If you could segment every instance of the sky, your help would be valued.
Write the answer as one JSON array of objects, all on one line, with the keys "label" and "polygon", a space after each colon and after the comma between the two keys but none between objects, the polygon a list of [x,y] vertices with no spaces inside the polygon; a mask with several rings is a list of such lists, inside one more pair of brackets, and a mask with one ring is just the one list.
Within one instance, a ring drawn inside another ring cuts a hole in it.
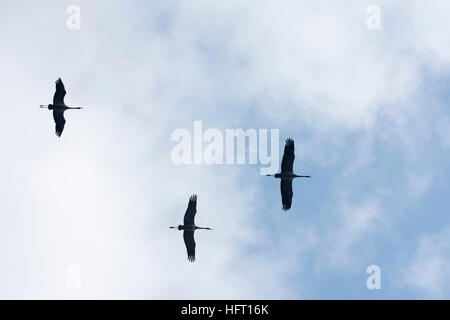
[{"label": "sky", "polygon": [[[447,1],[320,1],[136,1],[22,1],[0,0],[0,143],[0,298],[65,299],[450,299],[450,203],[448,199],[450,140],[450,41],[448,37],[450,5]],[[296,156],[294,171],[314,178],[294,180],[292,209],[283,213],[278,180],[260,174],[262,164],[175,164],[170,156],[177,143],[170,138],[177,128],[194,133],[194,121],[202,121],[204,131],[211,128],[223,133],[228,129],[279,129],[280,160],[285,139],[294,138]],[[198,194],[196,224],[215,229],[196,232],[196,263],[188,263],[181,232],[167,228],[182,223],[190,194]],[[55,80],[61,77],[67,90],[65,101],[69,106],[86,106],[84,110],[67,111],[63,137],[55,137],[52,113],[37,106],[52,103]],[[367,267],[379,266],[381,288],[369,290]],[[73,11],[66,11],[74,4],[80,11],[80,28],[70,28]],[[376,17],[379,29],[370,24]]]}]

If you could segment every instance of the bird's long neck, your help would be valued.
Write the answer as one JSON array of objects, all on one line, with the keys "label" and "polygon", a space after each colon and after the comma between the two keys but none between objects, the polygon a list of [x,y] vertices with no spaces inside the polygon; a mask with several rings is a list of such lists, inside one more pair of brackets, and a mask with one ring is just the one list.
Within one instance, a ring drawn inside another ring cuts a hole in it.
[{"label": "bird's long neck", "polygon": [[298,175],[294,174],[294,178],[311,178],[311,176],[305,175]]}]

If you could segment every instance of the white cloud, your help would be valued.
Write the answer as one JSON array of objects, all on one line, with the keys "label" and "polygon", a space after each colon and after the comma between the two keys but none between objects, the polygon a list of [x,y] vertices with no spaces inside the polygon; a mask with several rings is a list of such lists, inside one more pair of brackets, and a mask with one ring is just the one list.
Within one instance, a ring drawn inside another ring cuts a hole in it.
[{"label": "white cloud", "polygon": [[448,267],[450,263],[450,229],[447,228],[436,234],[426,235],[422,236],[419,244],[414,253],[412,258],[408,263],[405,269],[404,283],[409,286],[419,289],[422,293],[426,293],[430,297],[447,297],[450,289],[449,285],[450,281],[450,271]]},{"label": "white cloud", "polygon": [[360,260],[375,253],[370,251],[371,247],[367,246],[360,246],[361,242],[367,243],[367,240],[376,235],[377,232],[382,232],[388,227],[386,218],[383,211],[378,203],[376,199],[367,199],[359,203],[353,203],[344,197],[340,201],[340,205],[336,208],[335,215],[330,211],[330,225],[327,234],[324,238],[324,252],[330,265],[347,268],[357,267],[357,265],[349,266],[355,259],[355,255]]},{"label": "white cloud", "polygon": [[426,192],[427,192],[430,187],[431,182],[432,178],[431,175],[424,173],[413,173],[409,175],[409,191],[412,196],[416,198],[421,196]]}]

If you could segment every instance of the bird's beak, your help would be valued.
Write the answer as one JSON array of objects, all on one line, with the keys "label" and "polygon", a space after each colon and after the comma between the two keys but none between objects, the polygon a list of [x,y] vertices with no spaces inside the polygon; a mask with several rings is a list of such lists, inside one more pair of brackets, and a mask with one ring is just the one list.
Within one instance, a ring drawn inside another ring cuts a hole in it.
[{"label": "bird's beak", "polygon": [[42,108],[46,108],[48,106],[44,105],[40,105],[39,107]]}]

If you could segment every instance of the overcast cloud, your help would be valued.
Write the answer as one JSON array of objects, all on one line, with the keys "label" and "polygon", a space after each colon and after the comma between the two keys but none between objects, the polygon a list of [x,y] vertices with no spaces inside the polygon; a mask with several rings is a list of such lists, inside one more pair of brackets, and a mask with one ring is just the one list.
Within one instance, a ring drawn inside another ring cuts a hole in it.
[{"label": "overcast cloud", "polygon": [[[449,298],[448,243],[450,122],[448,113],[450,46],[448,35],[450,4],[445,1],[380,1],[371,4],[358,1],[220,1],[0,1],[0,98],[1,173],[0,186],[0,298],[229,298],[266,299],[333,298]],[[180,127],[192,132],[195,120],[201,120],[205,129],[280,129],[280,147],[289,136],[296,140],[295,172],[314,176],[310,181],[295,181],[292,210],[282,213],[278,181],[260,175],[260,165],[173,165],[171,133]],[[197,225],[213,227],[213,231],[196,232],[197,261],[188,264],[182,234],[167,227],[181,223],[190,194],[198,194]],[[88,107],[66,114],[67,123],[61,139],[55,137],[52,114],[37,105],[51,103],[56,78],[64,79],[67,105]],[[367,266],[380,265],[382,290],[366,289]],[[66,8],[74,4],[81,8],[81,30],[68,30]],[[374,4],[381,8],[381,30],[367,29],[367,6]],[[73,266],[80,271],[81,289],[68,290],[67,281]]]}]

